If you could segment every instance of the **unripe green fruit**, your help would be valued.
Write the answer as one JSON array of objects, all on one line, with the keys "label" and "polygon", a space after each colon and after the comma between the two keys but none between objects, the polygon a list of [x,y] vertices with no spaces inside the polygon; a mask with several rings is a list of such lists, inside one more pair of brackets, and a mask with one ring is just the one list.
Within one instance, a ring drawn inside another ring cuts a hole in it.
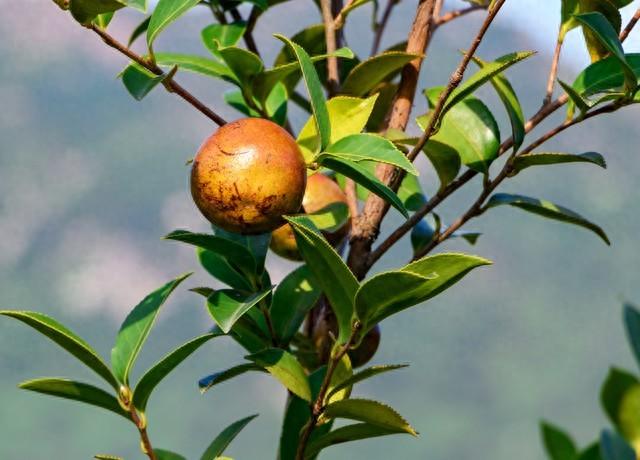
[{"label": "unripe green fruit", "polygon": [[245,118],[224,125],[205,141],[195,157],[191,174],[191,192],[196,205],[205,217],[213,224],[227,231],[245,234],[258,234],[273,230],[284,223],[283,215],[294,214],[300,211],[306,184],[306,167],[304,159],[293,137],[276,123],[259,118]]},{"label": "unripe green fruit", "polygon": [[373,358],[379,346],[381,338],[381,331],[379,325],[376,325],[366,333],[362,341],[358,347],[354,349],[349,349],[348,354],[353,368],[359,367],[365,364]]},{"label": "unripe green fruit", "polygon": [[[316,173],[308,177],[306,189],[303,199],[302,205],[305,213],[314,213],[334,203],[339,202],[347,204],[347,199],[345,194],[334,180],[320,173]],[[293,231],[289,224],[285,224],[272,232],[272,236],[270,248],[277,254],[285,258],[292,260],[302,260],[298,250]],[[349,222],[345,222],[343,226],[334,232],[323,232],[324,235],[333,246],[337,246],[344,239],[348,232],[349,228]]]}]

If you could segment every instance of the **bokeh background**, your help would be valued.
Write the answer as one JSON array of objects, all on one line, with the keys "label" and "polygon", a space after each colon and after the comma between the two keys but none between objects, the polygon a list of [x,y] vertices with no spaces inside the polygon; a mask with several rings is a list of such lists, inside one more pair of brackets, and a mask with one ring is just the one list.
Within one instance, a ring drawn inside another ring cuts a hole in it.
[{"label": "bokeh background", "polygon": [[[488,213],[469,227],[484,233],[474,248],[452,241],[445,249],[467,251],[491,258],[496,265],[476,271],[456,287],[428,303],[386,321],[376,363],[411,362],[411,368],[361,384],[356,393],[392,403],[423,434],[417,439],[399,436],[328,449],[323,458],[358,460],[371,458],[532,460],[542,458],[537,423],[545,417],[571,429],[583,446],[606,424],[597,403],[598,388],[611,364],[635,368],[625,342],[620,313],[623,299],[640,300],[639,257],[640,209],[637,110],[628,109],[621,113],[587,122],[545,146],[570,152],[597,151],[607,156],[607,171],[582,164],[528,171],[501,189],[547,198],[577,210],[604,226],[614,244],[609,248],[589,232],[507,208]],[[196,269],[197,275],[187,285],[212,284],[197,266],[192,249],[159,239],[174,228],[207,229],[188,195],[188,160],[215,126],[177,98],[158,89],[140,104],[132,100],[115,76],[127,62],[47,0],[0,1],[0,306],[40,310],[63,320],[107,357],[119,323],[144,294],[177,274]],[[15,383],[32,377],[54,375],[94,379],[70,357],[18,323],[2,319],[0,329],[0,459],[88,459],[97,453],[117,454],[129,459],[141,458],[135,433],[117,417],[83,406],[19,391]],[[231,421],[252,413],[261,413],[231,447],[228,454],[238,459],[274,459],[285,393],[269,376],[245,375],[203,396],[196,389],[197,378],[240,362],[244,352],[229,339],[218,339],[203,348],[162,384],[152,398],[148,415],[153,443],[196,459],[214,435]],[[540,54],[508,72],[529,116],[539,108],[559,19],[559,0],[509,0],[479,52],[486,60],[514,50],[535,49]],[[166,306],[139,363],[138,372],[181,342],[202,332],[211,325],[199,297],[181,289]],[[420,87],[444,83],[481,22],[481,12],[438,30],[426,62]],[[271,9],[257,25],[258,45],[270,64],[281,44],[270,36],[275,30],[290,35],[320,20],[314,3],[296,0]],[[165,32],[156,49],[207,54],[199,42],[199,30],[212,21],[206,10],[197,8]],[[180,75],[180,80],[229,119],[239,116],[221,102],[226,85],[198,76]],[[369,49],[371,10],[369,5],[355,12],[346,30],[347,44],[363,57]],[[564,51],[560,77],[570,81],[589,61],[577,31],[572,33]],[[395,11],[383,44],[390,46],[404,39],[412,20],[416,0],[404,0]],[[478,190],[475,183],[440,210],[444,218],[454,219]],[[123,40],[140,19],[140,14],[119,14],[110,29]],[[376,266],[376,270],[403,264],[410,254],[407,241]],[[510,130],[489,87],[479,93],[496,109],[505,138]],[[280,279],[290,266],[274,256],[268,260],[273,279]],[[421,182],[432,191],[437,181],[423,160]],[[306,118],[291,107],[294,125],[299,128]],[[387,231],[401,221],[397,213],[388,220]],[[638,30],[626,46],[638,50]],[[425,103],[417,99],[415,115],[425,112]],[[464,4],[449,0],[452,9]]]}]

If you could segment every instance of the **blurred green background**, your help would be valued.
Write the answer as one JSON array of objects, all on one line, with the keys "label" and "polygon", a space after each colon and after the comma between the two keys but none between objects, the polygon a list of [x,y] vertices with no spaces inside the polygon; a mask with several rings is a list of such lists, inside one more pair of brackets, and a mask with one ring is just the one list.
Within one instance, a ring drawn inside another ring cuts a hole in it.
[{"label": "blurred green background", "polygon": [[[597,403],[598,388],[610,364],[634,367],[624,339],[620,316],[622,299],[640,299],[638,191],[637,110],[586,122],[544,147],[577,153],[590,150],[604,153],[610,166],[606,172],[587,165],[569,165],[528,171],[501,190],[539,196],[566,205],[603,225],[614,243],[609,248],[589,232],[507,208],[491,211],[468,227],[484,233],[475,248],[453,241],[440,250],[462,250],[491,258],[496,265],[476,271],[456,287],[430,302],[384,322],[382,344],[375,363],[411,362],[411,368],[361,384],[356,393],[391,403],[422,433],[418,439],[396,436],[326,450],[325,458],[358,460],[371,458],[531,460],[543,458],[536,424],[543,416],[571,429],[583,445],[594,439],[605,422]],[[0,1],[0,306],[43,311],[64,321],[107,357],[120,320],[147,292],[181,272],[198,270],[188,285],[212,284],[197,266],[192,249],[159,239],[174,228],[207,229],[189,198],[187,161],[215,126],[177,98],[158,89],[140,104],[131,99],[115,76],[127,62],[47,0],[16,2]],[[134,430],[115,416],[83,406],[19,391],[16,383],[37,376],[70,376],[94,379],[71,358],[17,322],[1,320],[0,333],[0,459],[88,459],[97,453],[112,453],[131,459],[142,458]],[[228,451],[236,459],[274,459],[285,393],[269,376],[245,375],[203,396],[196,389],[197,378],[240,362],[244,352],[229,339],[217,339],[204,347],[161,385],[152,398],[148,415],[153,443],[196,459],[215,434],[232,421],[252,413],[260,413]],[[538,55],[508,72],[529,116],[540,107],[558,17],[559,1],[511,0],[479,51],[486,60],[514,50],[539,49]],[[179,343],[211,327],[200,298],[181,289],[166,306],[138,365],[139,372]],[[439,30],[430,49],[420,87],[444,83],[479,25],[481,13]],[[269,64],[281,46],[270,34],[276,31],[290,35],[320,20],[314,3],[297,0],[275,7],[257,24],[258,45]],[[188,14],[159,40],[156,49],[206,54],[199,42],[199,30],[212,21],[204,8]],[[201,77],[180,74],[180,80],[228,119],[239,116],[221,102],[227,85]],[[371,11],[369,5],[354,13],[346,32],[347,44],[363,57],[369,50]],[[395,12],[383,44],[392,45],[404,39],[412,21],[415,1],[404,0]],[[560,78],[571,81],[588,59],[575,31],[565,50]],[[452,221],[476,193],[478,184],[473,184],[441,208],[442,216]],[[124,39],[141,16],[119,13],[110,30]],[[407,241],[376,266],[376,270],[404,264],[410,255]],[[274,279],[278,280],[292,266],[273,256],[268,263]],[[493,106],[506,134],[505,117],[489,87],[479,94]],[[420,161],[422,183],[432,191],[437,181],[425,160]],[[299,128],[306,118],[292,107],[293,125]],[[387,232],[401,221],[396,213],[387,221]],[[417,99],[415,115],[425,112],[425,102]],[[559,113],[545,128],[562,119]]]}]

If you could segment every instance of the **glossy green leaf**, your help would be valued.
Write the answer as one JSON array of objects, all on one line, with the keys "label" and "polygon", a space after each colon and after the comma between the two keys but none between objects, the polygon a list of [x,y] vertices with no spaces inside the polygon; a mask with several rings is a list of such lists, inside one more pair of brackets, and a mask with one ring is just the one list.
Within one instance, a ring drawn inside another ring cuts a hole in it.
[{"label": "glossy green leaf", "polygon": [[139,101],[149,94],[155,87],[169,77],[170,73],[166,73],[162,75],[157,75],[144,68],[136,63],[130,63],[124,70],[121,75],[122,81],[130,95]]},{"label": "glossy green leaf", "polygon": [[147,44],[151,47],[157,37],[165,28],[184,14],[189,10],[198,4],[201,0],[159,0],[159,1],[151,17],[147,32]]},{"label": "glossy green leaf", "polygon": [[349,135],[330,145],[315,159],[322,164],[322,157],[329,156],[351,162],[369,161],[373,161],[390,164],[417,176],[418,172],[415,167],[401,151],[389,140],[375,134],[367,133]]},{"label": "glossy green leaf", "polygon": [[628,341],[637,363],[640,364],[640,312],[632,304],[625,304],[624,309],[624,322]]},{"label": "glossy green leaf", "polygon": [[128,384],[130,372],[143,345],[147,338],[161,307],[176,287],[191,274],[182,275],[151,293],[136,306],[125,319],[117,335],[115,345],[111,353],[112,368],[115,375],[122,384]]},{"label": "glossy green leaf", "polygon": [[157,459],[158,460],[188,460],[183,456],[174,452],[162,449],[154,449],[154,453]]},{"label": "glossy green leaf", "polygon": [[163,66],[177,66],[179,70],[184,70],[200,74],[214,78],[230,78],[229,69],[224,65],[216,61],[195,55],[190,55],[175,53],[156,53],[155,56],[157,64]]},{"label": "glossy green leaf", "polygon": [[269,232],[257,235],[244,235],[237,233],[225,231],[224,229],[214,227],[214,233],[217,237],[221,237],[229,241],[243,246],[248,250],[256,264],[255,272],[258,274],[264,271],[264,265],[270,242],[271,236]]},{"label": "glossy green leaf", "polygon": [[362,62],[353,68],[343,83],[341,91],[345,94],[356,96],[365,96],[375,87],[390,76],[396,74],[404,65],[421,56],[420,55],[397,51],[390,51],[372,57]]},{"label": "glossy green leaf", "polygon": [[569,119],[573,117],[573,107],[575,106],[580,110],[581,114],[585,114],[590,108],[591,104],[589,100],[585,98],[579,93],[571,86],[563,81],[558,79],[558,82],[565,92],[571,102],[568,106],[567,116]]},{"label": "glossy green leaf", "polygon": [[618,434],[608,430],[604,430],[601,435],[600,440],[600,453],[603,460],[637,460],[636,454],[632,447]]},{"label": "glossy green leaf", "polygon": [[345,399],[329,404],[325,409],[322,416],[323,419],[344,418],[359,421],[390,430],[395,430],[398,432],[405,432],[417,437],[417,433],[405,419],[393,409],[387,405],[377,401],[362,399]]},{"label": "glossy green leaf", "polygon": [[588,152],[580,154],[573,154],[558,152],[542,152],[538,153],[533,153],[517,156],[514,160],[513,166],[515,172],[534,166],[540,166],[571,163],[591,163],[606,169],[606,162],[603,156],[596,152]]},{"label": "glossy green leaf", "polygon": [[628,440],[634,444],[640,441],[640,381],[632,374],[620,369],[611,368],[602,388],[600,398],[603,407],[610,420],[621,434]]},{"label": "glossy green leaf", "polygon": [[337,319],[339,330],[338,342],[346,343],[351,332],[351,323],[353,315],[353,303],[358,284],[357,280],[339,255],[307,218],[303,217],[286,217],[295,234],[297,246],[306,262],[312,278],[313,285],[318,287],[327,297]]},{"label": "glossy green leaf", "polygon": [[147,9],[147,0],[124,0],[124,1],[128,6],[138,10],[139,11],[143,13],[146,13]]},{"label": "glossy green leaf", "polygon": [[515,52],[502,56],[494,61],[487,63],[478,71],[459,86],[451,93],[441,114],[442,119],[448,110],[456,105],[475,92],[479,88],[486,83],[492,80],[495,76],[500,74],[513,65],[535,54],[533,51],[525,51],[521,52]]},{"label": "glossy green leaf", "polygon": [[227,259],[211,251],[200,248],[196,248],[196,253],[199,261],[203,268],[213,277],[226,284],[232,288],[247,292],[253,291],[253,287],[248,279],[231,265]]},{"label": "glossy green leaf", "polygon": [[270,287],[254,294],[246,295],[234,290],[219,290],[214,292],[207,300],[207,307],[210,314],[216,323],[224,333],[229,333],[236,321],[271,293],[272,288]]},{"label": "glossy green leaf", "polygon": [[119,385],[116,379],[107,365],[94,349],[86,342],[73,332],[57,321],[43,314],[35,312],[23,311],[0,310],[0,314],[20,321],[31,327],[45,336],[66,350],[107,381],[114,389],[118,389]]},{"label": "glossy green leaf", "polygon": [[311,401],[311,391],[306,373],[301,365],[291,353],[281,349],[271,348],[248,356],[246,358],[264,368],[274,377],[282,383],[292,393],[309,402]]},{"label": "glossy green leaf", "polygon": [[[433,135],[425,147],[425,151],[438,155],[439,163],[433,162],[441,165],[437,170],[442,183],[446,185],[457,175],[456,167],[457,163],[453,156],[452,150],[458,154],[462,163],[474,170],[483,173],[487,172],[492,161],[497,158],[500,146],[500,132],[497,122],[486,105],[478,99],[472,97],[468,97],[450,109],[442,121],[438,132]],[[420,128],[424,130],[427,125],[429,114],[417,119]],[[432,104],[440,88],[435,88],[427,92],[428,98]],[[442,145],[450,148],[445,150]]]},{"label": "glossy green leaf", "polygon": [[272,342],[271,338],[266,336],[261,328],[249,315],[245,315],[238,320],[234,325],[231,331],[231,336],[250,353],[254,353],[271,346]]},{"label": "glossy green leaf", "polygon": [[240,268],[244,273],[248,274],[255,273],[256,269],[256,262],[250,251],[242,245],[219,236],[199,233],[193,233],[186,230],[177,230],[165,236],[164,239],[178,241],[211,251],[225,258],[231,263]]},{"label": "glossy green leaf", "polygon": [[257,414],[238,420],[227,427],[213,440],[201,457],[201,460],[215,460],[221,456],[229,445],[246,426],[249,423],[259,415]]},{"label": "glossy green leaf", "polygon": [[598,12],[586,13],[574,16],[582,25],[587,27],[597,38],[606,50],[612,54],[619,62],[622,68],[623,73],[625,77],[625,86],[628,91],[632,91],[636,89],[637,85],[637,78],[632,68],[627,61],[620,41],[618,37],[618,33],[604,15]]},{"label": "glossy green leaf", "polygon": [[408,211],[416,211],[426,204],[427,200],[417,177],[413,175],[406,175],[398,189],[397,195],[403,203],[405,207]]},{"label": "glossy green leaf", "polygon": [[577,450],[574,442],[569,435],[560,429],[546,422],[541,422],[541,433],[543,442],[547,455],[550,460],[575,460],[577,455]]},{"label": "glossy green leaf", "polygon": [[212,388],[212,387],[229,380],[235,377],[251,371],[263,371],[262,367],[252,363],[243,363],[245,364],[238,365],[220,372],[215,373],[203,378],[198,381],[198,385],[201,393],[203,394]]},{"label": "glossy green leaf", "polygon": [[300,46],[281,35],[276,34],[275,36],[286,44],[295,54],[300,66],[305,84],[310,97],[312,109],[317,131],[319,133],[320,145],[321,150],[325,148],[329,144],[331,137],[331,126],[327,107],[319,77],[307,52]]},{"label": "glossy green leaf", "polygon": [[144,374],[135,388],[132,401],[135,407],[143,412],[145,411],[149,397],[157,385],[180,364],[201,346],[212,338],[219,336],[219,334],[205,334],[190,341],[179,347],[163,358]]},{"label": "glossy green leaf", "polygon": [[[351,135],[361,133],[365,127],[377,99],[377,94],[368,98],[359,98],[343,96],[338,96],[327,101],[327,108],[329,115],[331,130],[330,144],[334,144],[344,138]],[[312,116],[310,117],[298,134],[297,141],[306,158],[309,160],[314,157],[314,153],[319,151],[320,143],[316,126]]]},{"label": "glossy green leaf", "polygon": [[346,388],[352,387],[357,383],[361,382],[375,376],[391,371],[408,367],[408,364],[399,364],[397,365],[378,365],[369,367],[354,374],[349,378],[341,382],[332,388],[327,395],[328,399],[334,394]]},{"label": "glossy green leaf", "polygon": [[287,121],[287,109],[288,95],[286,87],[279,81],[273,88],[266,100],[264,106],[267,116],[273,121],[281,126],[285,125]]},{"label": "glossy green leaf", "polygon": [[329,156],[320,156],[320,164],[336,172],[354,180],[358,184],[377,195],[399,211],[403,216],[408,217],[408,213],[401,201],[393,190],[378,180],[376,176],[370,172],[366,167],[356,163]]},{"label": "glossy green leaf", "polygon": [[357,315],[366,326],[365,331],[385,318],[400,311],[423,302],[437,295],[459,281],[468,273],[475,268],[492,263],[488,260],[467,254],[444,253],[425,257],[404,267],[400,270],[385,272],[376,275],[364,282],[356,294],[355,305]]},{"label": "glossy green leaf", "polygon": [[129,416],[122,408],[115,397],[101,389],[88,384],[60,378],[41,378],[23,382],[19,386],[19,388],[52,396],[73,400],[105,409],[129,419]]},{"label": "glossy green leaf", "polygon": [[608,237],[602,228],[586,219],[575,212],[546,200],[537,199],[521,195],[516,195],[500,193],[492,196],[484,207],[488,209],[498,206],[505,205],[509,205],[555,220],[583,227],[597,234],[606,244],[611,245]]},{"label": "glossy green leaf", "polygon": [[295,460],[297,447],[299,443],[300,434],[303,428],[308,421],[311,413],[308,402],[293,395],[289,395],[287,401],[281,429],[278,450],[278,460]]},{"label": "glossy green leaf", "polygon": [[306,217],[321,231],[330,233],[335,232],[344,226],[347,222],[349,218],[349,210],[347,205],[342,202],[334,202],[319,210],[313,213],[305,214]]},{"label": "glossy green leaf", "polygon": [[586,448],[581,451],[577,457],[577,460],[602,460],[600,453],[600,447],[598,441],[590,445]]},{"label": "glossy green leaf", "polygon": [[274,294],[270,311],[272,322],[277,335],[281,343],[285,344],[289,343],[302,324],[306,315],[317,302],[320,298],[321,292],[311,281],[311,275],[309,269],[305,264],[288,274],[276,288]]},{"label": "glossy green leaf", "polygon": [[[624,87],[625,81],[625,74],[616,56],[610,56],[594,63],[585,68],[578,76],[572,86],[578,94],[585,97],[614,90],[618,90]],[[625,54],[626,60],[636,76],[640,74],[640,54]]]},{"label": "glossy green leaf", "polygon": [[93,20],[93,24],[94,24],[98,27],[104,30],[107,28],[113,18],[114,14],[114,12],[107,12],[109,13],[104,13],[99,15]]},{"label": "glossy green leaf", "polygon": [[99,460],[124,460],[123,458],[118,456],[106,454],[98,454],[94,456],[94,459]]},{"label": "glossy green leaf", "polygon": [[242,37],[246,29],[246,23],[242,21],[237,21],[229,24],[212,24],[204,28],[201,32],[201,38],[206,48],[216,57],[221,58],[219,51],[220,48],[228,47],[237,45],[239,41]]},{"label": "glossy green leaf", "polygon": [[373,0],[355,0],[351,2],[350,2],[340,11],[340,15],[342,16],[344,21],[347,17],[348,17],[349,13],[358,8],[372,1]]},{"label": "glossy green leaf", "polygon": [[223,97],[226,104],[234,108],[249,117],[260,118],[260,113],[256,110],[248,105],[243,95],[241,90],[237,89],[238,90],[230,90],[225,92]]},{"label": "glossy green leaf", "polygon": [[322,450],[331,446],[343,443],[395,434],[403,433],[406,431],[399,429],[391,429],[367,423],[359,423],[341,427],[321,436],[309,443],[305,452],[305,460],[310,460]]},{"label": "glossy green leaf", "polygon": [[140,37],[145,34],[148,28],[150,21],[150,17],[147,17],[135,28],[131,34],[127,44],[128,48]]},{"label": "glossy green leaf", "polygon": [[[508,79],[503,75],[499,73],[491,77],[490,81],[494,89],[501,100],[505,108],[509,118],[512,130],[513,150],[517,152],[524,140],[525,136],[525,119],[522,107],[516,93]],[[474,56],[474,62],[482,69],[488,70],[489,63],[486,62]]]},{"label": "glossy green leaf", "polygon": [[69,5],[69,10],[74,18],[75,19],[82,24],[90,24],[99,15],[116,11],[128,5],[124,0],[72,0]]},{"label": "glossy green leaf", "polygon": [[243,48],[232,46],[230,47],[219,48],[218,52],[234,76],[237,84],[245,89],[251,86],[253,78],[262,72],[264,68],[263,63],[259,56]]}]

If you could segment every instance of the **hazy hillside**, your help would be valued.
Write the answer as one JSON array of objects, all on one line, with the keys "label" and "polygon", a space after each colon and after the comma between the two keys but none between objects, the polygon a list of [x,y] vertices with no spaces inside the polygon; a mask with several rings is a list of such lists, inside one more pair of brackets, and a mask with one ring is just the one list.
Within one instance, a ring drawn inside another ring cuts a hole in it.
[{"label": "hazy hillside", "polygon": [[[591,440],[605,422],[597,406],[597,391],[610,363],[633,367],[619,324],[621,299],[640,299],[638,260],[639,208],[636,109],[576,128],[546,148],[576,152],[596,150],[608,157],[608,171],[581,165],[559,166],[553,173],[532,171],[507,184],[504,190],[546,197],[579,211],[603,225],[614,243],[609,248],[588,232],[509,209],[496,210],[472,225],[485,233],[475,248],[455,243],[446,248],[471,252],[493,259],[495,266],[475,272],[454,290],[385,324],[378,363],[412,362],[409,369],[362,386],[362,393],[393,403],[418,429],[422,437],[363,442],[360,449],[335,448],[324,456],[337,459],[380,458],[382,446],[396,458],[442,460],[458,459],[529,460],[541,458],[536,421],[543,416],[573,429],[583,443]],[[50,1],[5,5],[0,20],[0,272],[0,306],[41,310],[63,319],[107,356],[120,319],[144,294],[177,274],[197,268],[192,251],[159,239],[173,228],[207,228],[188,198],[186,161],[214,126],[172,95],[157,91],[140,104],[130,99],[115,76],[126,62],[60,12]],[[84,375],[75,362],[20,325],[2,319],[0,329],[0,459],[86,459],[99,452],[141,459],[131,427],[109,414],[18,391],[15,383],[31,377]],[[270,378],[243,377],[202,397],[195,388],[197,377],[240,361],[243,352],[229,340],[219,339],[202,349],[159,389],[150,407],[151,435],[159,447],[170,447],[194,459],[222,426],[251,413],[261,414],[243,436],[256,442],[237,442],[229,453],[239,460],[263,459],[278,432],[284,394]],[[137,371],[188,337],[195,336],[210,325],[199,298],[180,291],[167,306]],[[478,25],[478,15],[437,33],[422,85],[443,84]],[[258,27],[259,44],[269,63],[280,46],[269,34],[275,30],[290,34],[317,20],[315,7],[295,1],[273,10]],[[529,115],[540,106],[549,57],[544,52],[508,73]],[[487,58],[534,46],[531,39],[504,20],[498,22],[479,54]],[[238,115],[222,104],[224,84],[186,75],[181,80],[230,119]],[[180,48],[204,54],[197,35],[209,18],[196,12],[169,33],[180,40]],[[351,48],[365,54],[370,12],[363,7],[346,36]],[[390,45],[405,39],[413,5],[399,7],[386,43]],[[455,218],[472,194],[474,186],[442,210],[445,218]],[[113,32],[123,38],[139,18],[133,15],[115,20]],[[390,254],[377,268],[405,263],[409,253],[407,247]],[[436,181],[423,162],[423,183],[431,190]],[[489,88],[481,92],[505,120]],[[272,273],[283,273],[284,263],[271,259]],[[200,272],[190,285],[209,282]],[[570,80],[575,71],[564,69],[563,77]],[[162,39],[157,48],[170,50]],[[426,106],[419,100],[416,115]],[[294,125],[302,125],[299,111]]]}]

